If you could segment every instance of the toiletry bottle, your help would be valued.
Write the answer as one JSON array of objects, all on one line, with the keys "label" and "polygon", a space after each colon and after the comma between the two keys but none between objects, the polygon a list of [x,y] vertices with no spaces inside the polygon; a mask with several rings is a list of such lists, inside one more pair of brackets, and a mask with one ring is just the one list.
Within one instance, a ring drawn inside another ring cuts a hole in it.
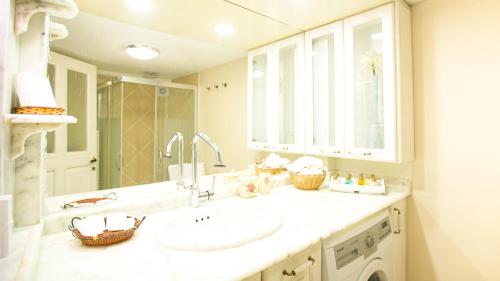
[{"label": "toiletry bottle", "polygon": [[365,185],[365,179],[363,174],[360,174],[358,180],[358,185],[362,186]]},{"label": "toiletry bottle", "polygon": [[330,181],[335,184],[338,184],[339,182],[339,175],[337,172],[335,175],[331,177]]},{"label": "toiletry bottle", "polygon": [[377,181],[376,176],[372,174],[370,178],[371,178],[371,185],[377,185]]},{"label": "toiletry bottle", "polygon": [[352,175],[349,173],[346,178],[345,183],[346,184],[352,184]]}]

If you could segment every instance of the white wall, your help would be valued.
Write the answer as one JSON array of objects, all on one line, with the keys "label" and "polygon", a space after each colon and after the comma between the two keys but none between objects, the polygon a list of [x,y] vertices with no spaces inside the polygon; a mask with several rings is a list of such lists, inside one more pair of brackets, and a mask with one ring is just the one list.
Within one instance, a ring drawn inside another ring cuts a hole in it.
[{"label": "white wall", "polygon": [[500,150],[498,146],[500,142],[500,0],[428,0],[412,7],[413,19],[413,29],[416,159],[414,166],[414,192],[408,208],[408,281],[457,280],[500,280],[500,185],[497,180],[500,175]]},{"label": "white wall", "polygon": [[[206,133],[221,147],[223,161],[228,168],[222,169],[212,167],[215,160],[212,150],[208,149],[205,144],[200,145],[200,159],[205,162],[208,174],[223,171],[247,169],[248,165],[260,159],[260,153],[247,150],[246,139],[246,94],[247,88],[246,84],[247,62],[246,57],[199,73],[198,91],[198,130]],[[221,82],[226,82],[228,86],[225,88],[221,86]],[[217,90],[213,88],[217,83],[221,87]],[[212,87],[210,91],[205,88],[208,86]]]}]

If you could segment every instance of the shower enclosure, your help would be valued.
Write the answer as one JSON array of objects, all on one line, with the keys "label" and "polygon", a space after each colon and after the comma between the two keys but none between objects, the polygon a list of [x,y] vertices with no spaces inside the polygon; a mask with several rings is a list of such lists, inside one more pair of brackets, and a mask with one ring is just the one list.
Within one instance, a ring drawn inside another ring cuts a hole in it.
[{"label": "shower enclosure", "polygon": [[[167,166],[177,163],[177,149],[174,150],[173,157],[169,159],[161,157],[165,144],[174,133],[178,131],[187,136],[193,136],[196,128],[196,87],[190,85],[127,77],[122,76],[98,85],[98,148],[100,161],[99,166],[99,189],[104,189],[143,184],[168,180]],[[189,146],[185,145],[184,162],[189,162]]]}]

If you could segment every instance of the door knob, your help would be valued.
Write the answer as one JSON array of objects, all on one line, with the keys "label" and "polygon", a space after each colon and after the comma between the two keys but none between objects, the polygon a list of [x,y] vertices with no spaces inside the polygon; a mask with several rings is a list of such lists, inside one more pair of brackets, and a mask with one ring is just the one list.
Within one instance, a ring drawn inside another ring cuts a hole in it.
[{"label": "door knob", "polygon": [[97,158],[95,157],[93,157],[90,161],[90,163],[96,163],[97,162]]}]

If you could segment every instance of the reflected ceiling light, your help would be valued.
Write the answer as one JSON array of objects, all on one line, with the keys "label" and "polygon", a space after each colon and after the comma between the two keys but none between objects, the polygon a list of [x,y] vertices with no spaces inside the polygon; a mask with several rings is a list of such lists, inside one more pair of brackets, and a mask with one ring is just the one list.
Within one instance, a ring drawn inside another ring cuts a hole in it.
[{"label": "reflected ceiling light", "polygon": [[234,31],[234,27],[232,25],[228,24],[219,24],[215,27],[215,31],[219,34],[223,35],[227,35],[233,33]]},{"label": "reflected ceiling light", "polygon": [[131,9],[142,12],[146,12],[151,10],[152,8],[152,2],[149,0],[126,0],[127,4]]},{"label": "reflected ceiling light", "polygon": [[125,50],[126,50],[127,54],[134,58],[141,60],[149,60],[154,58],[158,56],[159,54],[159,50],[155,48],[143,45],[131,45],[127,46]]},{"label": "reflected ceiling light", "polygon": [[375,33],[370,36],[372,38],[370,39],[377,40],[381,40],[383,38],[383,34],[381,33]]}]

